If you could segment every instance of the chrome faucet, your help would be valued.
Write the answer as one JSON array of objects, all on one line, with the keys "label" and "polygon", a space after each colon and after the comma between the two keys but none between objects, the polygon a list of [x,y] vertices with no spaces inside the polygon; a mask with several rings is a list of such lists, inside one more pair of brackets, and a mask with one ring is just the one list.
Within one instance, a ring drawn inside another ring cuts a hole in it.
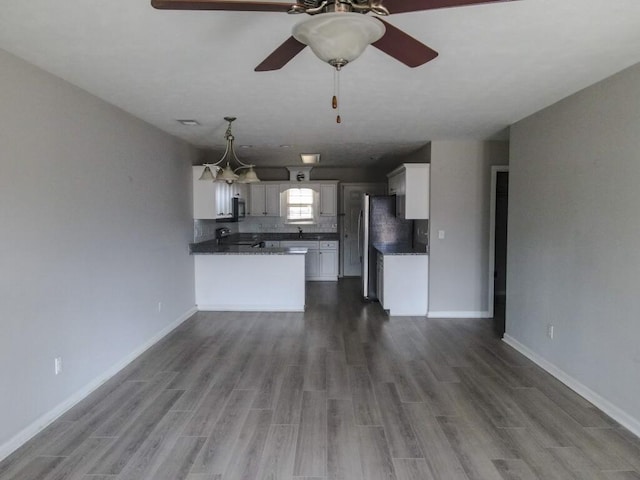
[{"label": "chrome faucet", "polygon": [[302,238],[303,234],[303,232],[302,228],[298,227],[297,226],[298,230],[298,238]]}]

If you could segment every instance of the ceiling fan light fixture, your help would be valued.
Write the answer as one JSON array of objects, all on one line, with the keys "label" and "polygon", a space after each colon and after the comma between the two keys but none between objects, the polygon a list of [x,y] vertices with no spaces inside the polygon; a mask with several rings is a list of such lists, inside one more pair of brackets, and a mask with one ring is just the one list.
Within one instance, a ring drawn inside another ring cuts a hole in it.
[{"label": "ceiling fan light fixture", "polygon": [[331,12],[312,16],[294,26],[293,31],[294,38],[300,42],[309,46],[317,57],[338,69],[358,58],[367,46],[381,38],[385,32],[385,26],[379,20],[361,13],[345,12]]}]

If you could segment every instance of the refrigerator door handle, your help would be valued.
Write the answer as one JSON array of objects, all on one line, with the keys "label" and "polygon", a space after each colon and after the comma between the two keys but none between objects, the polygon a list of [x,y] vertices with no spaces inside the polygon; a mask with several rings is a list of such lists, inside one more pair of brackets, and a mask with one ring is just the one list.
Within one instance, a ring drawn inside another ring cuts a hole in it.
[{"label": "refrigerator door handle", "polygon": [[358,255],[362,260],[361,243],[361,225],[363,213],[363,211],[361,210],[358,217],[358,228],[357,232],[358,250]]}]

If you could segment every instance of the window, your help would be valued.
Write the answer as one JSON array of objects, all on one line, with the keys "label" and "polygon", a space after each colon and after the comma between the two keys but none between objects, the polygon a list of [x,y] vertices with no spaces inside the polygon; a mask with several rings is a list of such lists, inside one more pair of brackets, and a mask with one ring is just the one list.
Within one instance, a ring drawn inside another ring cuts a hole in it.
[{"label": "window", "polygon": [[310,224],[315,223],[316,204],[315,199],[315,193],[313,189],[307,188],[291,188],[286,191],[286,219],[287,223],[291,223]]}]

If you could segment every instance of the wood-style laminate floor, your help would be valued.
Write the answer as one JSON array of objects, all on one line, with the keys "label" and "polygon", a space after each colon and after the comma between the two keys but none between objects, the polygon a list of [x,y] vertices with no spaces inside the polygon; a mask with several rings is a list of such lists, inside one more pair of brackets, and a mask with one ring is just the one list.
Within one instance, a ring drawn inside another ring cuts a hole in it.
[{"label": "wood-style laminate floor", "polygon": [[268,479],[423,480],[640,479],[640,440],[499,340],[490,320],[441,320],[418,317],[385,317],[378,304],[365,304],[358,298],[358,280],[350,279],[337,283],[308,283],[306,314],[244,313],[199,313],[0,464],[0,480],[215,480]]}]

